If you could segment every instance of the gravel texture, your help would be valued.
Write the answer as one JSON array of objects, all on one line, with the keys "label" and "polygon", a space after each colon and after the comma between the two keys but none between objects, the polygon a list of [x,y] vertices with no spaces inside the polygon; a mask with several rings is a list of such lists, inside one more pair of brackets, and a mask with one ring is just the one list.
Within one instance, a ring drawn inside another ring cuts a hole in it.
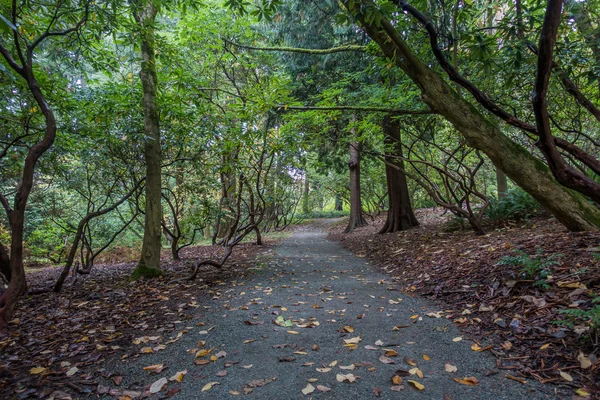
[{"label": "gravel texture", "polygon": [[[427,313],[440,311],[440,305],[399,291],[391,284],[389,277],[378,272],[364,260],[326,239],[324,233],[314,226],[296,232],[259,263],[256,271],[243,281],[232,282],[213,288],[213,297],[198,296],[199,302],[194,318],[181,324],[193,328],[178,341],[159,352],[124,361],[117,361],[109,368],[125,377],[122,387],[140,389],[163,377],[169,378],[179,371],[188,370],[181,383],[170,382],[154,398],[164,396],[167,390],[180,389],[175,399],[213,399],[230,398],[267,399],[359,399],[370,398],[395,399],[524,399],[569,398],[554,395],[554,387],[539,385],[530,380],[523,384],[506,378],[508,371],[495,369],[495,359],[487,352],[476,352],[471,349],[473,342],[466,336],[460,341],[453,341],[462,335],[449,319],[428,317]],[[190,349],[197,348],[200,340],[206,341],[205,349],[214,348],[207,358],[224,350],[227,355],[207,365],[195,365]],[[409,370],[414,367],[407,364],[406,357],[414,360],[424,376],[403,377],[402,386],[392,390],[392,378],[398,369]],[[307,396],[302,393],[310,379],[319,379],[312,386],[322,385],[332,390],[327,392],[315,391]],[[151,375],[142,367],[161,362],[169,367],[160,373]],[[385,364],[378,359],[386,352],[382,349],[394,349],[399,356],[389,357],[395,364]],[[457,383],[452,378],[474,377],[480,382],[475,387]],[[248,393],[248,384],[254,380],[276,379]],[[293,327],[279,327],[272,322],[279,316],[293,320]],[[336,374],[352,374],[358,378],[352,383],[336,381]],[[356,348],[344,346],[344,339],[360,338]],[[445,363],[457,366],[457,373],[445,372]],[[418,390],[407,380],[414,380],[425,386],[423,390]],[[209,391],[201,391],[208,382],[218,382]],[[319,323],[312,328],[298,327],[309,322]],[[355,332],[341,332],[344,326],[352,326]],[[339,367],[355,364],[354,370],[344,370]],[[322,367],[332,368],[327,372],[317,372]],[[259,322],[250,326],[243,321]],[[227,362],[237,363],[225,368]],[[279,361],[287,357],[292,361]]]}]

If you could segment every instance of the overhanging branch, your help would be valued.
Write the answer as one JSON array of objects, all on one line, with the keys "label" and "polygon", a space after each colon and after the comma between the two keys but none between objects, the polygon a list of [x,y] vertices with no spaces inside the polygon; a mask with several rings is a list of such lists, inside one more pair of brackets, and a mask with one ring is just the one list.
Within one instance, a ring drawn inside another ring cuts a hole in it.
[{"label": "overhanging branch", "polygon": [[366,46],[358,45],[346,45],[325,49],[295,48],[297,47],[272,47],[268,46],[264,47],[258,47],[239,44],[226,39],[222,39],[227,43],[239,48],[250,50],[263,51],[286,52],[320,55],[324,55],[343,52],[359,52],[364,53],[367,51]]}]

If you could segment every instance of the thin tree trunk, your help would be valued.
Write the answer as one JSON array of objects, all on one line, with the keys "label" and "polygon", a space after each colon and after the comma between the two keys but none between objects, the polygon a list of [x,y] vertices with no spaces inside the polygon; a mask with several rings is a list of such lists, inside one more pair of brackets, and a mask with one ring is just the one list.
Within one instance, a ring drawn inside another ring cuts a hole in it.
[{"label": "thin tree trunk", "polygon": [[337,211],[342,211],[343,209],[343,205],[341,196],[337,193],[335,195],[335,201],[334,210]]},{"label": "thin tree trunk", "polygon": [[[386,153],[391,157],[386,157],[386,175],[388,196],[388,212],[386,222],[379,233],[389,233],[406,230],[419,224],[414,214],[410,200],[410,196],[406,177],[404,173],[404,164],[402,160],[402,149],[399,124],[397,120],[392,119],[390,115],[386,115],[382,122],[382,129],[384,134],[386,149]],[[398,165],[399,168],[395,168],[387,163]]]},{"label": "thin tree trunk", "polygon": [[8,282],[10,282],[11,278],[10,258],[9,254],[7,250],[1,242],[0,244],[0,273],[5,277]]},{"label": "thin tree trunk", "polygon": [[506,175],[503,171],[496,167],[497,192],[498,199],[501,199],[505,197],[508,190],[507,176]]},{"label": "thin tree trunk", "polygon": [[367,223],[363,216],[362,209],[360,178],[360,144],[357,142],[351,142],[349,147],[350,153],[350,159],[348,164],[350,177],[350,217],[348,225],[345,231],[347,233],[352,232],[355,228],[367,225]]},{"label": "thin tree trunk", "polygon": [[140,75],[143,91],[143,97],[144,129],[145,135],[144,154],[146,166],[146,194],[144,234],[141,257],[139,262],[134,272],[134,277],[151,277],[161,274],[160,266],[162,205],[161,204],[161,142],[159,124],[159,113],[156,100],[157,94],[157,74],[156,69],[154,24],[158,10],[152,1],[147,0],[142,4],[135,4],[134,16],[141,29],[141,51],[142,59]]},{"label": "thin tree trunk", "polygon": [[309,184],[308,175],[306,171],[305,173],[304,182],[303,197],[302,202],[303,200],[302,206],[303,212],[305,215],[309,213],[310,212],[309,207],[309,191],[310,187]]}]

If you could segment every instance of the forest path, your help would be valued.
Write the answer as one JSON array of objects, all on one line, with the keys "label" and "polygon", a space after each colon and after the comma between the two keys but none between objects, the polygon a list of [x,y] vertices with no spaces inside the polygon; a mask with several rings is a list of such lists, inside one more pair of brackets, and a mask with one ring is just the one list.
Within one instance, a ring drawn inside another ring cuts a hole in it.
[{"label": "forest path", "polygon": [[[318,226],[304,227],[275,248],[273,252],[248,279],[216,287],[212,297],[199,302],[197,318],[184,324],[194,327],[179,340],[162,351],[115,365],[125,378],[123,386],[147,385],[163,377],[169,378],[179,371],[188,370],[181,383],[169,382],[163,390],[181,389],[174,398],[189,399],[205,398],[292,399],[354,399],[375,398],[376,393],[383,399],[550,399],[553,387],[536,385],[531,379],[525,385],[506,378],[506,372],[495,369],[495,359],[487,352],[473,352],[470,340],[453,341],[462,335],[449,319],[425,316],[431,312],[440,311],[440,306],[420,298],[413,298],[395,289],[386,275],[378,272],[367,262],[325,238]],[[392,378],[398,369],[407,371],[413,368],[406,360],[416,363],[423,376],[402,376],[402,386],[392,389]],[[206,340],[205,349],[214,349],[208,356],[194,358],[189,349],[199,349],[197,342]],[[167,364],[169,368],[156,375],[149,375],[142,367],[159,363]],[[452,378],[474,377],[480,382],[475,387],[457,383]],[[293,327],[282,327],[271,322],[279,316],[293,320]],[[337,374],[351,374],[358,379],[353,383],[336,381]],[[355,349],[345,346],[344,340],[361,337]],[[211,355],[218,355],[218,359],[204,365],[195,365],[194,360],[209,360]],[[312,378],[315,391],[308,395],[302,393]],[[398,353],[397,357],[381,358],[390,348]],[[458,367],[456,372],[445,372],[445,363]],[[409,380],[413,380],[425,386],[420,392]],[[355,332],[339,332],[345,326],[352,326]],[[311,323],[319,326],[301,327]],[[210,389],[202,391],[212,381]],[[488,377],[489,370],[497,373]]]}]

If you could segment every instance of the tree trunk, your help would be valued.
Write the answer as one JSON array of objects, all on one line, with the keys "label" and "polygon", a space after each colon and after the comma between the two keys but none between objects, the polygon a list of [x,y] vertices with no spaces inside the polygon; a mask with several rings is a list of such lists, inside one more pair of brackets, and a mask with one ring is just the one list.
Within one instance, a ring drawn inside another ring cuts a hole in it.
[{"label": "tree trunk", "polygon": [[[460,97],[452,87],[414,55],[399,33],[387,19],[381,19],[381,29],[373,22],[367,23],[359,10],[360,4],[356,2],[353,11],[368,34],[380,47],[384,55],[394,61],[421,90],[423,100],[435,111],[445,117],[462,134],[468,145],[485,153],[496,167],[504,171],[509,178],[533,197],[571,231],[596,231],[600,225],[600,210],[593,205],[581,195],[560,185],[551,174],[547,166],[521,146],[502,133],[498,126],[486,118],[470,103]],[[344,1],[345,6],[349,7],[349,1]]]},{"label": "tree trunk", "polygon": [[46,124],[44,138],[29,148],[23,167],[21,181],[14,197],[13,207],[11,208],[7,199],[2,196],[0,199],[6,211],[11,232],[10,261],[9,260],[11,278],[8,287],[0,296],[0,328],[4,328],[12,317],[18,298],[27,291],[27,285],[23,262],[23,243],[25,216],[27,201],[33,187],[35,167],[39,159],[52,145],[56,136],[57,126],[55,117],[33,73],[33,65],[25,64],[17,71],[26,81],[31,93],[44,116]]},{"label": "tree trunk", "polygon": [[363,217],[362,210],[361,196],[360,177],[360,144],[357,142],[351,142],[349,147],[350,151],[350,159],[348,164],[350,176],[350,217],[348,225],[345,231],[347,233],[352,232],[355,228],[367,225],[367,223]]},{"label": "tree trunk", "polygon": [[11,278],[10,258],[9,254],[7,250],[1,242],[0,245],[0,274],[1,274],[5,277],[6,281],[10,282]]},{"label": "tree trunk", "polygon": [[508,190],[507,176],[506,175],[503,171],[497,168],[496,169],[497,191],[497,195],[499,200],[505,197]]},{"label": "tree trunk", "polygon": [[342,211],[343,209],[343,205],[341,196],[337,193],[335,195],[335,201],[334,210],[337,211]]},{"label": "tree trunk", "polygon": [[172,255],[173,260],[180,260],[178,244],[179,244],[180,236],[176,236],[172,237],[171,245],[171,249]]},{"label": "tree trunk", "polygon": [[309,212],[309,191],[310,187],[309,184],[308,175],[305,171],[304,184],[304,186],[302,204],[302,209],[304,214],[307,215]]},{"label": "tree trunk", "polygon": [[141,257],[139,262],[133,274],[134,277],[149,277],[156,276],[161,274],[160,266],[162,205],[161,204],[161,142],[159,124],[159,114],[156,100],[157,92],[157,76],[155,60],[155,47],[154,24],[158,10],[152,1],[147,0],[142,4],[135,4],[134,16],[141,28],[141,51],[142,59],[140,75],[143,91],[143,99],[142,103],[144,116],[144,129],[145,135],[144,154],[146,166],[146,185],[145,189],[146,197],[144,234]]},{"label": "tree trunk", "polygon": [[[386,174],[388,197],[388,212],[386,222],[379,233],[391,233],[399,231],[403,231],[419,225],[412,208],[406,177],[404,173],[404,164],[402,158],[402,147],[400,133],[399,122],[386,115],[382,122],[382,130],[384,134],[386,149],[386,155],[391,156],[386,158]],[[400,168],[395,168],[391,164],[395,164]]]}]

